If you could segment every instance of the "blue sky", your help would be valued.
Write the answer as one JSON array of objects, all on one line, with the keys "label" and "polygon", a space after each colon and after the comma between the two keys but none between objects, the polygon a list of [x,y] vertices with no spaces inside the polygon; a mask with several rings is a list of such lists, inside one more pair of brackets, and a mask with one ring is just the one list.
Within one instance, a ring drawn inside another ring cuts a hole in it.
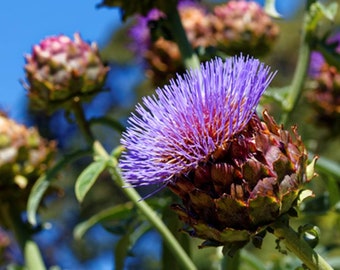
[{"label": "blue sky", "polygon": [[80,32],[83,38],[87,41],[96,41],[100,47],[104,45],[109,32],[120,24],[120,17],[117,9],[109,9],[103,8],[97,9],[95,6],[102,0],[61,0],[57,1],[41,0],[33,0],[29,1],[3,1],[0,10],[0,28],[1,34],[0,51],[1,67],[0,77],[1,81],[0,90],[0,108],[19,121],[23,121],[21,113],[20,106],[24,101],[26,93],[19,81],[25,77],[23,67],[25,63],[24,55],[31,52],[32,45],[40,42],[44,37],[53,35],[62,34],[71,36],[76,32]]}]

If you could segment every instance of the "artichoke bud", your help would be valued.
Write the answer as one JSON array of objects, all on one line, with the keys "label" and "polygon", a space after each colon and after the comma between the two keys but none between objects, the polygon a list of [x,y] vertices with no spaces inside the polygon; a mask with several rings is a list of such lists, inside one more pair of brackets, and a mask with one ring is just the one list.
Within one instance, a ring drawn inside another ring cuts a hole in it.
[{"label": "artichoke bud", "polygon": [[0,113],[0,139],[5,138],[6,143],[1,145],[0,150],[0,172],[1,176],[0,187],[0,201],[2,202],[15,199],[17,204],[21,200],[24,206],[31,187],[42,173],[44,173],[52,164],[54,155],[56,151],[56,143],[53,141],[48,142],[41,137],[35,128],[28,128],[15,122],[4,115]]},{"label": "artichoke bud", "polygon": [[241,52],[250,54],[256,56],[264,55],[272,48],[279,34],[279,28],[258,4],[253,1],[228,1],[226,4],[217,5],[214,9],[212,23],[215,34],[214,36],[219,49],[224,52],[231,55]]},{"label": "artichoke bud", "polygon": [[100,58],[98,49],[96,44],[89,44],[82,40],[79,34],[75,33],[73,41],[68,37],[63,35],[48,37],[42,41],[40,44],[33,46],[32,54],[25,57],[26,61],[25,69],[27,80],[25,87],[28,91],[29,96],[32,108],[49,112],[62,107],[67,109],[67,101],[71,100],[75,97],[90,97],[101,90],[104,84],[109,68],[104,65]]}]

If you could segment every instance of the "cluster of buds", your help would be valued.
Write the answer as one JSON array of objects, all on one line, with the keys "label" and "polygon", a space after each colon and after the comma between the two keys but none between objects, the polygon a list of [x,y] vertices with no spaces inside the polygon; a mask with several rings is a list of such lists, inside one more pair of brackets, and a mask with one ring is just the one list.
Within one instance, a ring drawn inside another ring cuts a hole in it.
[{"label": "cluster of buds", "polygon": [[[162,12],[156,9],[152,9],[146,17],[138,17],[135,25],[130,29],[129,34],[132,40],[130,47],[134,52],[145,60],[147,67],[147,76],[151,78],[155,85],[162,85],[175,75],[175,74],[184,72],[184,68],[179,48],[175,41],[166,38],[161,34],[155,37],[153,36],[152,29],[152,25],[157,23],[157,21],[166,20],[166,15]],[[201,46],[208,47],[211,40],[211,32],[207,14],[207,10],[197,3],[189,1],[183,1],[178,4],[178,9],[181,20],[189,41],[194,48]]]},{"label": "cluster of buds", "polygon": [[[314,51],[311,56],[309,75],[312,80],[311,87],[312,85],[312,90],[307,92],[307,98],[311,103],[317,112],[318,116],[317,119],[318,123],[332,128],[338,126],[339,126],[340,114],[340,72],[338,68],[327,63],[321,53]],[[338,34],[328,40],[327,43],[337,43],[337,46],[334,52],[340,55],[340,34]]]},{"label": "cluster of buds", "polygon": [[[242,52],[256,56],[267,53],[277,38],[279,32],[278,27],[257,3],[245,1],[230,1],[225,4],[216,6],[212,12],[209,12],[207,8],[196,2],[188,1],[180,1],[178,5],[178,9],[181,20],[189,41],[194,49],[213,47],[226,54],[232,55]],[[179,48],[175,42],[162,36],[154,38],[149,29],[156,22],[160,20],[166,20],[166,14],[153,8],[145,17],[141,16],[137,18],[136,24],[132,27],[129,33],[132,40],[130,46],[136,54],[141,56],[147,62],[147,75],[154,81],[156,85],[162,85],[177,73],[182,73],[184,69]]]},{"label": "cluster of buds", "polygon": [[67,102],[76,97],[81,98],[92,96],[95,93],[101,91],[109,68],[103,64],[99,56],[99,52],[97,47],[94,43],[90,45],[81,39],[80,35],[76,33],[73,40],[66,36],[62,35],[49,37],[43,40],[40,44],[33,46],[32,54],[26,56],[26,61],[25,70],[28,83],[25,87],[28,91],[28,95],[33,108],[43,110],[50,112],[59,107],[67,108]]},{"label": "cluster of buds", "polygon": [[26,200],[31,188],[35,182],[52,164],[54,155],[56,151],[56,145],[54,141],[49,142],[43,139],[35,128],[28,128],[25,126],[17,123],[1,113],[0,118],[0,173],[1,177],[0,184],[0,202],[2,203],[14,200],[18,207],[20,206],[25,207]]},{"label": "cluster of buds", "polygon": [[121,142],[126,148],[120,162],[123,175],[127,182],[134,186],[157,184],[165,186],[178,195],[182,202],[172,207],[187,226],[183,229],[192,236],[204,239],[202,247],[223,245],[230,251],[237,249],[251,241],[258,247],[261,243],[263,234],[268,226],[284,215],[293,214],[303,187],[313,173],[307,173],[307,152],[294,126],[290,132],[277,125],[267,112],[263,112],[263,120],[256,114],[255,109],[262,94],[272,79],[274,74],[269,72],[269,68],[253,58],[235,57],[224,60],[216,59],[201,65],[200,69],[187,72],[183,77],[179,76],[163,89],[156,89],[156,96],[144,98],[144,106],[138,104],[137,111],[129,120],[130,126],[124,134]]}]

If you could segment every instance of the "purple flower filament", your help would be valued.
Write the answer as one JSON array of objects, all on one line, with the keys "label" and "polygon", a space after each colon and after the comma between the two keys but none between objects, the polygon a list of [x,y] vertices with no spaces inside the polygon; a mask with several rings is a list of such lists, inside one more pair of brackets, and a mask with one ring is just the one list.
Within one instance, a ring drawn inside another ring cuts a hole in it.
[{"label": "purple flower filament", "polygon": [[120,161],[120,166],[126,182],[134,186],[157,184],[167,184],[174,176],[186,173],[208,160],[213,152],[219,147],[226,145],[227,141],[244,128],[253,114],[259,102],[261,96],[271,81],[274,75],[269,68],[256,59],[241,56],[223,60],[218,58],[202,64],[199,70],[192,70],[170,81],[170,84],[162,88],[158,88],[155,95],[143,98],[143,105],[138,104],[136,108],[136,114],[132,114],[128,121],[129,125],[120,142],[127,148]]}]

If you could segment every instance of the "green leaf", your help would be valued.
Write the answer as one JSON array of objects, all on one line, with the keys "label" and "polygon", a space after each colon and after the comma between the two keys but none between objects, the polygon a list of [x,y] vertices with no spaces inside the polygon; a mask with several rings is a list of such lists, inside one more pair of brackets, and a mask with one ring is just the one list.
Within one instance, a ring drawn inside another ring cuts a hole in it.
[{"label": "green leaf", "polygon": [[92,217],[87,220],[83,222],[78,224],[75,228],[73,232],[74,238],[78,239],[82,238],[85,233],[92,227],[97,224],[104,221],[111,220],[120,220],[124,219],[129,216],[133,207],[133,203],[131,202],[127,202],[127,203],[114,206],[104,210],[92,216]]},{"label": "green leaf", "polygon": [[267,104],[274,102],[275,102],[281,106],[282,109],[283,107],[283,105],[286,100],[291,86],[289,84],[288,86],[280,87],[269,87],[264,93],[261,99],[261,103],[262,105]]},{"label": "green leaf", "polygon": [[329,198],[330,206],[331,207],[335,206],[340,200],[340,192],[338,183],[334,177],[330,175],[327,179],[327,189],[329,194]]},{"label": "green leaf", "polygon": [[124,236],[119,240],[115,248],[115,269],[119,270],[123,270],[124,269],[124,265],[125,259],[129,253],[130,248],[131,249],[141,236],[151,228],[150,224],[147,222],[148,223],[144,223],[140,224],[136,229],[133,223],[128,227],[126,232]]},{"label": "green leaf", "polygon": [[85,196],[90,189],[93,185],[101,173],[106,168],[107,164],[107,160],[105,159],[98,159],[92,163],[87,167],[84,170],[79,176],[76,182],[75,187],[75,191],[76,197],[79,202],[82,202]]},{"label": "green leaf", "polygon": [[120,239],[117,243],[115,249],[115,265],[114,269],[120,270],[124,270],[124,265],[125,259],[127,256],[130,245],[130,231],[128,231],[124,236],[120,238]]},{"label": "green leaf", "polygon": [[37,225],[36,217],[36,213],[42,198],[45,192],[50,185],[51,182],[53,181],[60,170],[75,160],[90,154],[92,150],[81,150],[65,156],[55,164],[53,168],[48,171],[39,178],[33,186],[28,199],[27,206],[27,217],[29,222],[33,225]]},{"label": "green leaf", "polygon": [[318,1],[311,5],[309,12],[309,14],[306,26],[306,30],[310,32],[311,32],[315,31],[320,21],[321,20],[325,18],[331,21],[335,19],[336,13],[337,15],[338,4],[334,2],[329,4],[330,5],[326,6],[320,2]]},{"label": "green leaf", "polygon": [[25,242],[24,250],[24,254],[26,267],[28,270],[46,270],[46,268],[40,252],[39,248],[35,242],[31,240]]}]

